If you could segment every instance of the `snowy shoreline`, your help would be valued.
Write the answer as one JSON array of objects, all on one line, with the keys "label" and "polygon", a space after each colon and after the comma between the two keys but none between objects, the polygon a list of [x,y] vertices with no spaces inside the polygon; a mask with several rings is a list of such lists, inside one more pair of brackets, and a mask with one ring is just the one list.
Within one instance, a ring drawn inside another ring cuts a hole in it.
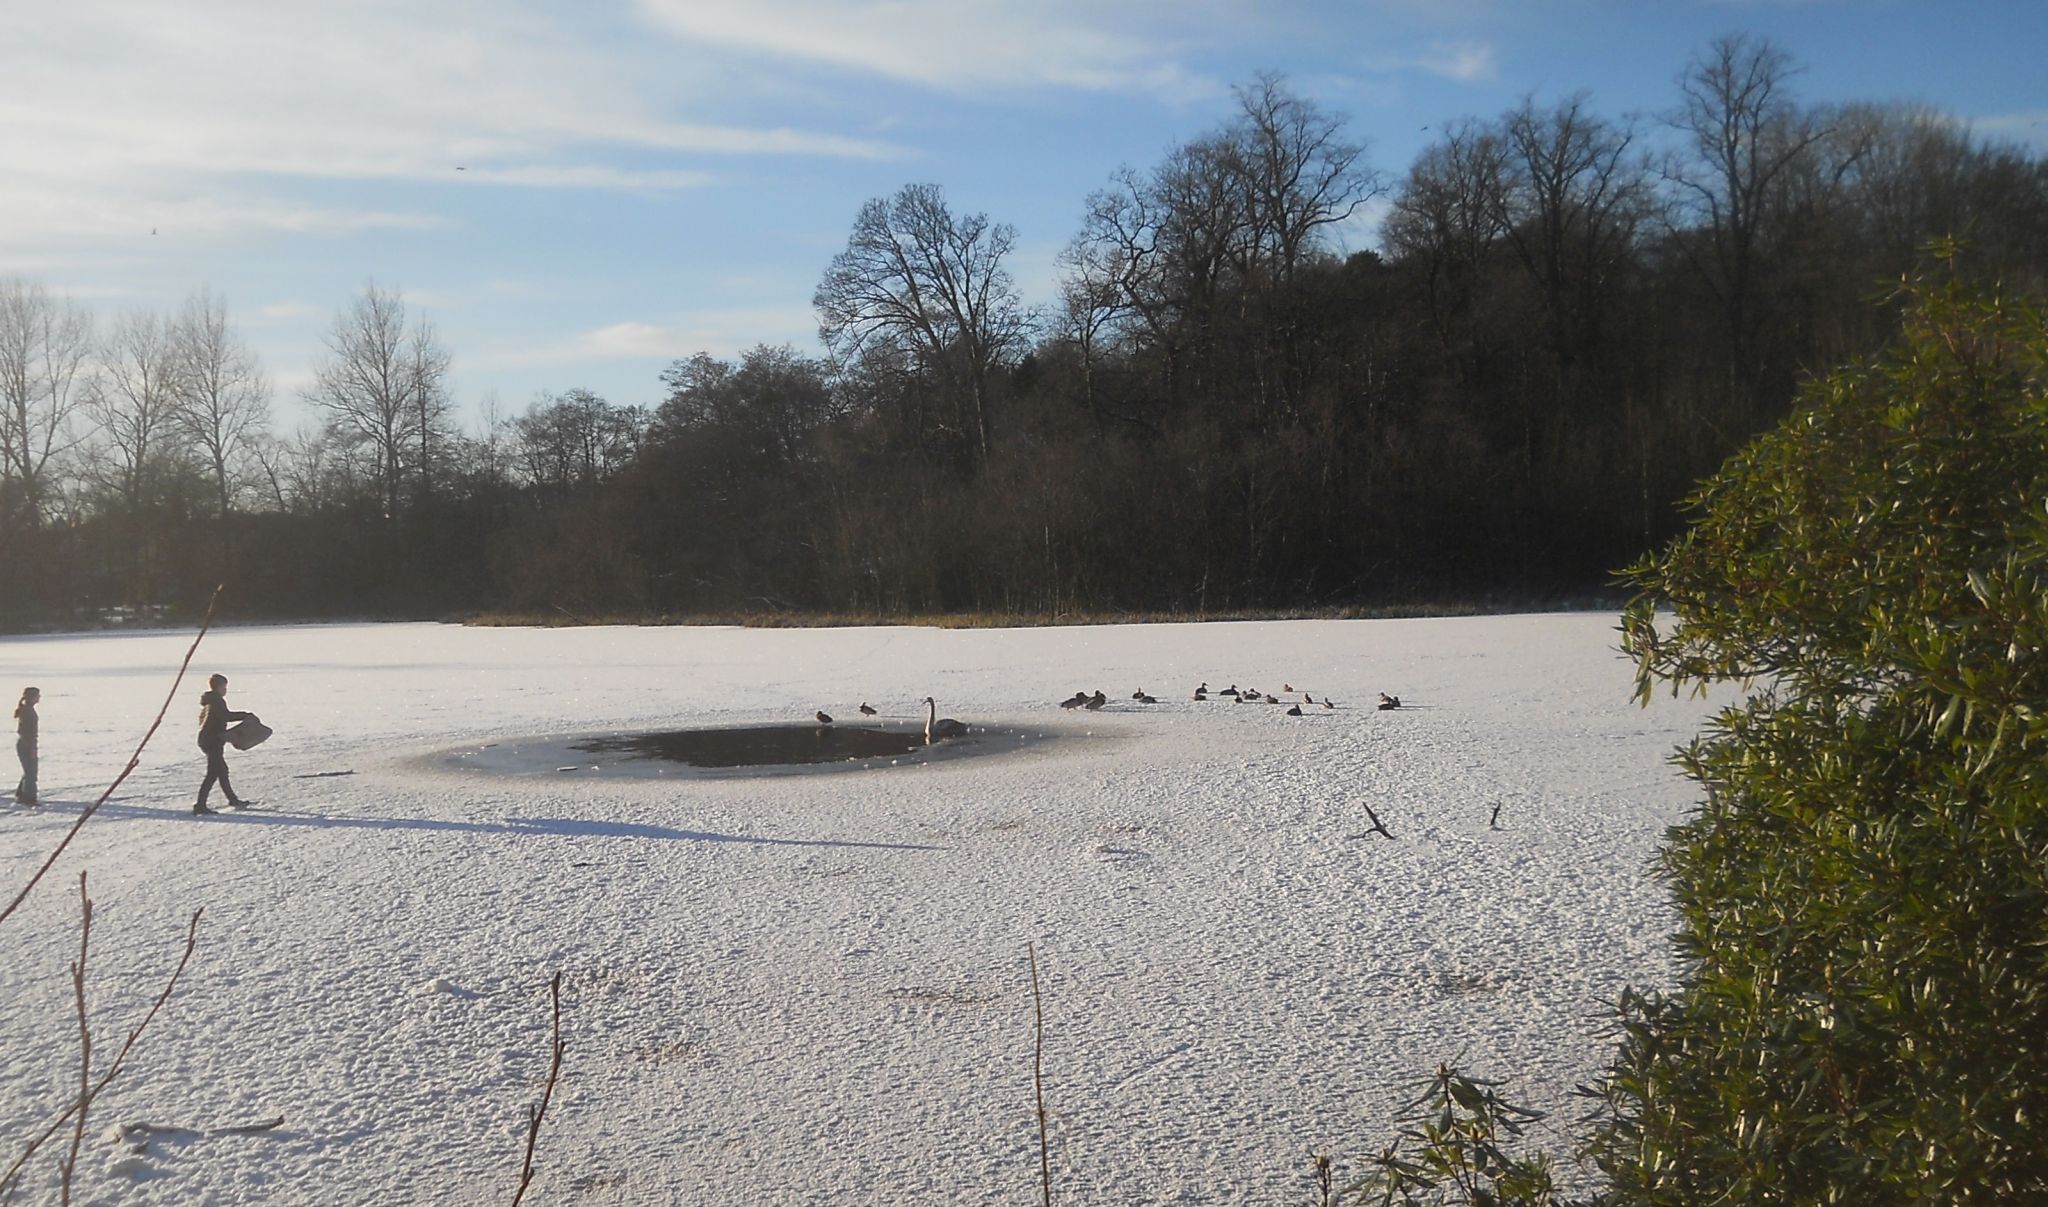
[{"label": "snowy shoreline", "polygon": [[[1046,1055],[1056,1180],[1066,1201],[1268,1203],[1306,1198],[1306,1149],[1362,1152],[1383,1140],[1407,1087],[1447,1058],[1512,1080],[1515,1093],[1570,1117],[1569,1087],[1595,1073],[1606,1048],[1598,1012],[1624,985],[1668,982],[1670,915],[1646,862],[1690,794],[1665,759],[1707,711],[1691,700],[1635,708],[1608,614],[1007,629],[469,629],[427,624],[228,628],[210,634],[143,765],[13,921],[0,980],[0,1150],[16,1150],[77,1074],[69,1000],[77,870],[89,868],[98,911],[91,1001],[99,1031],[121,1033],[159,987],[190,908],[207,907],[188,979],[95,1112],[94,1132],[130,1118],[203,1130],[284,1114],[275,1133],[156,1140],[134,1173],[107,1172],[125,1150],[88,1137],[89,1199],[107,1202],[422,1202],[510,1197],[528,1104],[546,1075],[546,977],[563,969],[568,1058],[538,1153],[534,1197],[547,1203],[1036,1201],[1027,943],[1036,943],[1046,982]],[[790,721],[868,701],[902,719],[928,694],[951,716],[1008,730],[1073,734],[999,754],[853,773],[648,778],[427,773],[421,765],[459,747],[551,734]],[[1,812],[0,871],[15,888],[118,767],[162,699],[189,633],[0,638],[5,680],[42,685],[44,810]],[[193,820],[191,711],[209,671],[232,675],[232,705],[261,714],[278,736],[230,763],[259,812]],[[1279,706],[1190,701],[1197,682],[1281,692],[1283,682],[1341,704],[1290,718]],[[1055,706],[1077,687],[1106,690],[1111,706],[1083,720]],[[1370,802],[1395,839],[1372,836],[1357,802]],[[29,1197],[56,1177],[39,1158]],[[1409,706],[1374,712],[1381,689]]]}]

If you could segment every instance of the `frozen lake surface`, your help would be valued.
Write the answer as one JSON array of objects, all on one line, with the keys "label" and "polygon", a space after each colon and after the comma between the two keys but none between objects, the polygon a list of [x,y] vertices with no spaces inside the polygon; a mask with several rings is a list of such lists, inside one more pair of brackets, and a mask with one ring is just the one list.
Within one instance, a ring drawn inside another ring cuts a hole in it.
[{"label": "frozen lake surface", "polygon": [[[1569,1118],[1606,1049],[1598,1013],[1625,985],[1668,981],[1670,913],[1646,863],[1691,796],[1666,759],[1705,714],[1694,701],[1635,708],[1609,613],[1434,620],[1248,623],[1007,630],[471,629],[419,624],[226,628],[210,634],[143,764],[0,936],[0,1168],[60,1109],[78,1074],[69,964],[76,956],[76,874],[89,869],[96,910],[89,997],[98,1042],[109,1052],[163,984],[192,908],[206,907],[187,978],[95,1110],[80,1165],[80,1201],[111,1203],[508,1202],[547,1063],[547,980],[563,971],[567,1052],[528,1203],[1033,1203],[1039,1200],[1027,943],[1039,947],[1056,1200],[1071,1203],[1288,1203],[1308,1200],[1307,1150],[1362,1153],[1384,1142],[1409,1087],[1445,1059],[1511,1081],[1511,1092]],[[42,809],[0,808],[0,885],[10,897],[117,769],[163,700],[189,633],[0,638],[0,691],[42,686]],[[807,774],[630,776],[588,770],[492,776],[447,765],[448,751],[623,731],[806,723],[815,710],[921,727],[928,694],[943,714],[1032,740],[976,756]],[[194,819],[196,698],[214,670],[277,735],[229,762],[259,811]],[[1333,710],[1190,700],[1200,682],[1338,701]],[[132,1120],[168,1127],[137,1159],[106,1132]],[[32,1167],[26,1199],[55,1198],[53,1152]],[[1057,708],[1077,688],[1109,695],[1099,714]],[[281,1116],[284,1126],[257,1136],[217,1130]],[[1372,836],[1361,803],[1370,803],[1395,837]],[[1374,711],[1381,690],[1407,706]]]}]

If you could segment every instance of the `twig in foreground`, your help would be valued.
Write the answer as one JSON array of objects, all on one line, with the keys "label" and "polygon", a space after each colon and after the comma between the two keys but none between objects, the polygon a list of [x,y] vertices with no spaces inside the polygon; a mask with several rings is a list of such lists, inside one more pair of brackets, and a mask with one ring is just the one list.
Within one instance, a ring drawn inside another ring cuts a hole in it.
[{"label": "twig in foreground", "polygon": [[[191,916],[184,948],[176,967],[148,1011],[129,1033],[114,1059],[81,1098],[88,1107],[123,1069],[126,1060],[144,1032],[173,993],[196,947],[196,929],[204,909],[197,909]],[[0,1197],[8,1194],[28,1161],[48,1141],[80,1110],[81,1102],[75,1099],[42,1133],[30,1142],[0,1178]]]},{"label": "twig in foreground", "polygon": [[1052,1199],[1046,1114],[1042,1074],[1044,1035],[1042,999],[1034,944],[1027,944],[1034,1001],[1035,1041],[1033,1073],[1041,1166],[1042,1194],[1045,1207],[1050,1207]]},{"label": "twig in foreground", "polygon": [[75,1170],[91,1100],[91,1035],[85,995],[85,981],[92,924],[93,907],[87,891],[87,874],[82,870],[79,875],[79,896],[81,904],[80,942],[78,959],[71,967],[79,1035],[80,1063],[77,1097],[75,1101],[73,1134],[69,1150],[61,1164],[61,1202],[68,1207]]},{"label": "twig in foreground", "polygon": [[557,1081],[564,1049],[561,1031],[561,1008],[560,993],[562,974],[558,969],[551,980],[552,1018],[552,1056],[550,1069],[542,1097],[537,1105],[529,1107],[529,1126],[520,1180],[512,1202],[512,1207],[518,1207],[532,1179],[533,1159],[538,1136]]}]

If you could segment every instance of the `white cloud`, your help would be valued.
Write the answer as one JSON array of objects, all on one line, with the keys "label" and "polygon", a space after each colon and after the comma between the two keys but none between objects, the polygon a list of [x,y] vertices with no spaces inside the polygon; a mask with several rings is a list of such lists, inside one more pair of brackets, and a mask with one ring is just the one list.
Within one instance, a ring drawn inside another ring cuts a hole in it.
[{"label": "white cloud", "polygon": [[1972,132],[1995,140],[2020,142],[2036,146],[2048,146],[2048,110],[2033,110],[2019,112],[1981,116],[1968,119],[1966,123]]},{"label": "white cloud", "polygon": [[321,309],[308,302],[293,300],[289,300],[259,305],[253,312],[260,320],[276,323],[297,323],[317,317],[323,313]]},{"label": "white cloud", "polygon": [[1148,91],[1176,97],[1217,91],[1215,85],[1175,61],[1188,46],[1215,42],[1237,7],[1224,0],[1130,0],[1117,4],[1059,0],[1017,3],[1012,0],[637,0],[640,11],[652,22],[685,41],[767,56],[820,64],[941,89],[1053,86],[1109,91]]},{"label": "white cloud", "polygon": [[1463,83],[1495,79],[1498,73],[1498,52],[1492,44],[1473,42],[1433,42],[1414,52],[1373,56],[1367,63],[1374,70],[1393,73],[1418,71]]},{"label": "white cloud", "polygon": [[[248,193],[233,195],[218,186],[169,184],[153,191],[145,187],[130,188],[115,182],[88,183],[61,177],[41,176],[30,169],[0,180],[0,212],[8,216],[0,231],[0,247],[17,239],[24,245],[55,240],[130,239],[144,235],[209,236],[235,231],[253,230],[334,235],[369,229],[431,229],[447,224],[441,217],[419,213],[311,205]],[[185,192],[191,188],[209,188],[203,192]]]},{"label": "white cloud", "polygon": [[1495,48],[1489,44],[1471,43],[1435,44],[1416,60],[1422,70],[1456,81],[1463,82],[1494,78],[1497,73],[1497,56]]},{"label": "white cloud", "polygon": [[[293,0],[68,0],[0,5],[0,163],[6,164],[3,240],[10,244],[164,226],[152,213],[196,231],[264,229],[332,234],[377,227],[433,226],[435,217],[370,206],[308,205],[287,199],[306,180],[358,179],[555,188],[670,190],[697,187],[709,179],[702,166],[659,163],[676,155],[783,154],[878,158],[902,153],[886,142],[781,126],[761,128],[683,120],[678,87],[623,48],[515,5],[479,0],[365,0],[340,6]],[[606,162],[623,151],[634,155],[631,168]]]},{"label": "white cloud", "polygon": [[816,317],[808,307],[758,307],[682,313],[664,317],[661,321],[627,320],[576,333],[554,342],[478,355],[468,362],[482,369],[522,366],[585,365],[628,360],[670,360],[684,358],[701,351],[730,358],[758,344],[788,342],[809,351],[815,343]]}]

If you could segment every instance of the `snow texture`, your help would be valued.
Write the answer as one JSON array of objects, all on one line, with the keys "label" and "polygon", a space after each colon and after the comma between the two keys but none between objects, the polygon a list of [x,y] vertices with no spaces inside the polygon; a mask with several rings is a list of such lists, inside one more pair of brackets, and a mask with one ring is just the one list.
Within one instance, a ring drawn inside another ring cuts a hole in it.
[{"label": "snow texture", "polygon": [[[1391,1135],[1390,1115],[1440,1060],[1511,1080],[1511,1092],[1568,1120],[1608,1047],[1600,1012],[1624,985],[1669,982],[1671,916],[1648,860],[1691,796],[1666,759],[1704,717],[1693,700],[1635,708],[1608,614],[988,630],[476,629],[421,625],[224,628],[209,635],[143,763],[0,937],[0,1168],[61,1108],[78,1073],[68,965],[76,953],[76,873],[89,868],[96,915],[88,1001],[102,1053],[110,1052],[162,985],[193,907],[206,907],[188,977],[94,1112],[80,1166],[81,1201],[108,1203],[509,1202],[527,1119],[548,1072],[548,977],[563,972],[566,1055],[529,1203],[1035,1203],[1039,1198],[1028,943],[1042,968],[1055,1197],[1061,1203],[1288,1203],[1308,1200],[1308,1150],[1362,1154]],[[0,810],[0,885],[10,897],[119,767],[161,702],[190,635],[157,632],[0,639],[0,686],[42,686],[42,808]],[[925,695],[979,730],[945,758],[803,774],[623,776],[588,758],[502,775],[458,768],[462,752],[549,735],[845,719],[872,700],[886,721],[922,725]],[[262,749],[229,756],[236,786],[261,809],[194,818],[196,699],[213,670],[232,676],[230,700],[277,730]],[[1189,699],[1200,682],[1337,699],[1336,710]],[[55,1151],[31,1166],[25,1200],[56,1196]],[[1108,693],[1100,713],[1056,707],[1079,689]],[[1394,838],[1374,835],[1360,804],[1371,804]]]}]

